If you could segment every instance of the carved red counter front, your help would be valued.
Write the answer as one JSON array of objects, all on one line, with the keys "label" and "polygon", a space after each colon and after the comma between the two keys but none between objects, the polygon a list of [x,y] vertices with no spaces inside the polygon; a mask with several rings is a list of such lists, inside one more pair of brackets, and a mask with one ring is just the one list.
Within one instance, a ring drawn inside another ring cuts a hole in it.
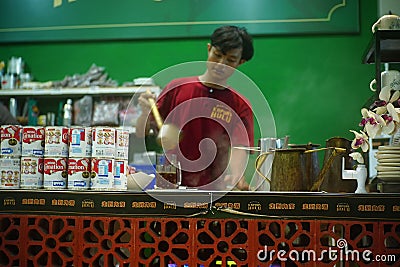
[{"label": "carved red counter front", "polygon": [[270,193],[248,192],[154,191],[150,194],[139,192],[96,192],[1,190],[0,195],[0,266],[176,266],[259,266],[388,266],[400,266],[400,194],[364,194]]}]

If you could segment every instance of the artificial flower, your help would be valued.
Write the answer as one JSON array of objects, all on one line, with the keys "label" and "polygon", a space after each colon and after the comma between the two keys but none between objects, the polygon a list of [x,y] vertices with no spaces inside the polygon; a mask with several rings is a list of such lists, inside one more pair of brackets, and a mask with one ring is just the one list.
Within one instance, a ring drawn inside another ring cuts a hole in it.
[{"label": "artificial flower", "polygon": [[362,153],[356,151],[350,154],[352,158],[361,164],[364,164],[364,157],[361,155],[369,150],[369,138],[374,138],[379,135],[384,134],[391,135],[398,134],[400,137],[400,91],[396,90],[394,91],[388,86],[384,86],[379,93],[379,98],[370,109],[364,108],[361,109],[362,119],[359,126],[364,127],[359,132],[351,130],[349,130],[355,134],[355,137],[351,145],[354,150],[361,149]]},{"label": "artificial flower", "polygon": [[364,159],[361,153],[359,152],[355,152],[351,153],[348,155],[353,158],[354,161],[355,159],[358,163],[363,164],[364,164]]},{"label": "artificial flower", "polygon": [[363,152],[367,152],[369,148],[368,136],[362,131],[358,132],[354,131],[355,130],[349,130],[355,134],[355,137],[351,145],[353,149],[356,149],[361,148]]},{"label": "artificial flower", "polygon": [[364,130],[368,135],[369,137],[373,138],[377,135],[381,134],[382,127],[386,125],[385,121],[382,117],[371,111],[365,108],[364,107],[361,111],[363,118],[361,125],[364,126]]}]

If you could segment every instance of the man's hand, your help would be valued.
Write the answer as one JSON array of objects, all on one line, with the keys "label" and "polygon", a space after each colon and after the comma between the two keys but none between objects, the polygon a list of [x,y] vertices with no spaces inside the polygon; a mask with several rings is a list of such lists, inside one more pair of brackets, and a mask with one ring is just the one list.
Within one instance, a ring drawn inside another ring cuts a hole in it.
[{"label": "man's hand", "polygon": [[155,95],[150,92],[145,92],[141,94],[140,95],[138,99],[138,103],[141,108],[142,112],[142,114],[149,114],[151,109],[151,105],[148,99],[151,98],[155,100]]},{"label": "man's hand", "polygon": [[238,182],[236,185],[236,188],[241,191],[249,191],[249,187],[250,187],[248,183],[245,180],[243,176]]},{"label": "man's hand", "polygon": [[224,179],[224,183],[228,185],[234,189],[232,190],[248,191],[250,187],[248,183],[246,181],[244,177],[239,178],[241,179],[236,178],[232,175],[226,175]]}]

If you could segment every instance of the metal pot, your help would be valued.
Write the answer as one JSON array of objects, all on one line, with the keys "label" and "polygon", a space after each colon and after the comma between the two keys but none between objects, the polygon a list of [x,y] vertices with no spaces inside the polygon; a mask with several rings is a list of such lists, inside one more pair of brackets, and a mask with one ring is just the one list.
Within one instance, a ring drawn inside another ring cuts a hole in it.
[{"label": "metal pot", "polygon": [[[329,148],[306,150],[306,148],[292,148],[290,149],[276,149],[276,150],[260,154],[256,160],[256,170],[261,176],[270,181],[271,185],[271,191],[318,191],[325,177],[327,171],[330,167],[334,158],[338,155],[346,152],[346,150],[341,148],[333,148],[332,153],[329,158],[325,163],[321,171],[320,171],[312,185],[304,185],[305,177],[306,176],[310,175],[311,171],[308,169],[312,166],[307,163],[307,154],[329,149]],[[266,158],[271,155],[274,156],[271,173],[271,177],[268,177],[259,170]]]}]

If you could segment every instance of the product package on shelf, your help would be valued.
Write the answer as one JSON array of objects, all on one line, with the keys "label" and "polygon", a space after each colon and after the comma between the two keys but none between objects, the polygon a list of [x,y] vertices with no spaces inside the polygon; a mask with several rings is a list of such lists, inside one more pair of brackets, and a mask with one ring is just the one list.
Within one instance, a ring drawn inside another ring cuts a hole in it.
[{"label": "product package on shelf", "polygon": [[127,179],[128,165],[128,161],[126,160],[117,159],[115,160],[114,177],[113,188],[116,190],[127,190]]},{"label": "product package on shelf", "polygon": [[93,99],[93,98],[87,95],[82,98],[77,100],[74,104],[74,125],[90,126],[92,122]]},{"label": "product package on shelf", "polygon": [[60,126],[48,126],[46,127],[45,128],[45,147],[44,156],[47,157],[54,157],[58,156],[63,157],[68,157],[68,153],[69,129],[68,127]]},{"label": "product package on shelf", "polygon": [[68,160],[68,184],[67,188],[73,190],[86,190],[90,188],[91,174],[91,159],[87,157],[81,158],[71,158],[71,156]]},{"label": "product package on shelf", "polygon": [[106,125],[115,126],[119,125],[118,115],[120,103],[116,101],[111,101],[101,100],[103,101],[99,101],[95,102],[94,107],[92,122],[92,125]]},{"label": "product package on shelf", "polygon": [[112,127],[108,127],[96,126],[98,127],[93,127],[92,134],[92,157],[95,158],[109,158],[114,159],[115,157],[116,146],[115,143],[116,129]]},{"label": "product package on shelf", "polygon": [[44,174],[43,185],[44,189],[67,189],[67,179],[68,175],[67,162],[67,158],[63,157],[44,157]]},{"label": "product package on shelf", "polygon": [[116,144],[115,142],[116,148],[116,154],[115,158],[118,159],[124,160],[128,160],[129,146],[129,131],[123,128],[117,128],[116,131]]},{"label": "product package on shelf", "polygon": [[136,126],[137,120],[141,113],[142,112],[140,107],[139,107],[137,97],[133,97],[132,99],[128,99],[124,98],[120,99],[120,103],[119,116],[120,125],[123,124],[125,125]]},{"label": "product package on shelf", "polygon": [[35,156],[42,157],[44,156],[45,136],[45,128],[41,126],[24,126],[22,130],[22,155],[25,156]]},{"label": "product package on shelf", "polygon": [[22,138],[22,126],[16,125],[2,125],[0,129],[0,133],[1,143],[0,141],[1,152],[0,154],[3,156],[19,157],[21,156],[22,144],[21,140]]},{"label": "product package on shelf", "polygon": [[114,168],[115,160],[110,158],[92,158],[91,165],[91,189],[94,190],[113,190],[114,180]]},{"label": "product package on shelf", "polygon": [[1,159],[0,157],[1,180],[0,187],[2,189],[15,189],[20,187],[20,158],[11,158],[6,158],[2,157]]},{"label": "product package on shelf", "polygon": [[79,126],[73,126],[70,128],[69,139],[70,139],[69,144],[69,157],[75,157],[79,158],[86,157],[91,157],[92,155],[92,129],[91,127]]},{"label": "product package on shelf", "polygon": [[21,180],[20,187],[26,189],[38,189],[43,188],[44,168],[44,158],[41,157],[23,156],[22,155],[20,165],[21,163]]}]

